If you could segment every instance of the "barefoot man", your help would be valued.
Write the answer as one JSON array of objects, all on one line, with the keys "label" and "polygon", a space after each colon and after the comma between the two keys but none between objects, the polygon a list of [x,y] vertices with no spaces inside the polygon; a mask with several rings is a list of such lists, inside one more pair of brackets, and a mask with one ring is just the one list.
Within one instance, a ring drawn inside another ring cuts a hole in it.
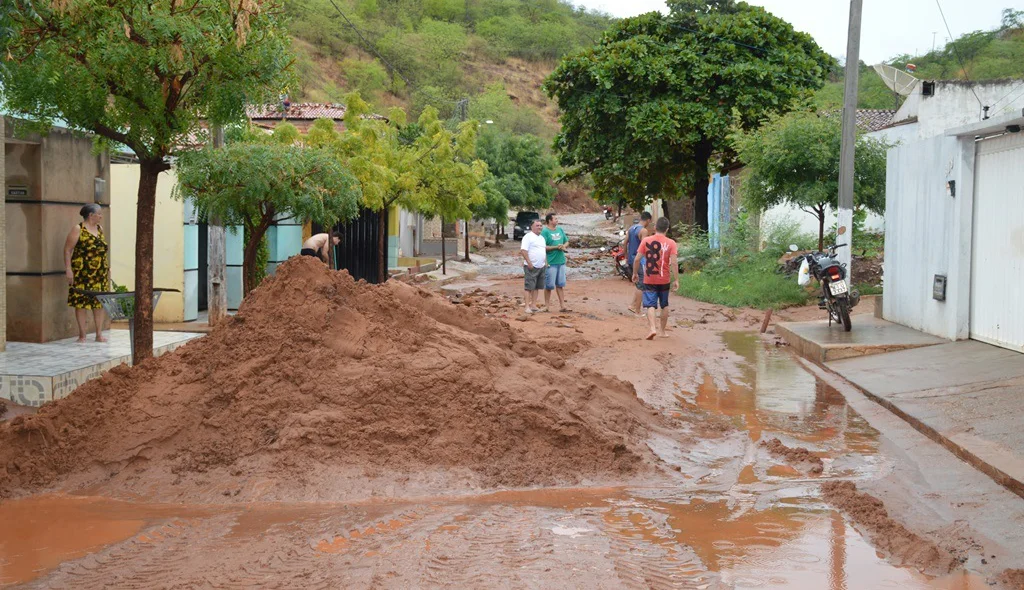
[{"label": "barefoot man", "polygon": [[[655,235],[647,237],[641,241],[633,267],[633,281],[637,282],[641,264],[644,269],[644,275],[642,303],[647,315],[650,331],[645,339],[652,340],[656,335],[667,336],[669,288],[673,286],[675,290],[679,290],[677,259],[677,247],[675,241],[666,236],[669,226],[669,219],[662,217],[657,220]],[[656,307],[661,309],[660,330],[657,324],[655,314]]]},{"label": "barefoot man", "polygon": [[334,245],[340,244],[340,237],[336,234],[320,233],[312,236],[303,243],[301,248],[300,255],[320,258],[324,262],[328,262],[328,244],[329,240]]},{"label": "barefoot man", "polygon": [[545,239],[541,236],[542,224],[539,218],[532,223],[530,232],[526,233],[521,243],[521,254],[524,260],[523,264],[525,289],[525,312],[529,314],[537,311],[539,290],[543,289],[545,281],[545,271],[547,256]]}]

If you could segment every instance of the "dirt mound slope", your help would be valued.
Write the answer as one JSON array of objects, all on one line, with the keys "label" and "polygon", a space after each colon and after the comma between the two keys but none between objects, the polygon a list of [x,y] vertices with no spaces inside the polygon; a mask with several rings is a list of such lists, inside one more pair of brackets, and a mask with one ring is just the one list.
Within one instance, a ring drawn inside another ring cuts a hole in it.
[{"label": "dirt mound slope", "polygon": [[346,272],[331,272],[311,258],[294,258],[247,298],[237,316],[179,350],[133,368],[117,367],[33,416],[20,416],[0,426],[0,497],[30,492],[41,487],[104,483],[108,491],[141,490],[174,479],[175,484],[252,476],[268,482],[299,481],[333,469],[356,468],[361,477],[384,473],[415,473],[420,469],[465,471],[473,485],[516,486],[562,484],[644,473],[656,460],[642,441],[657,417],[637,399],[631,384],[570,366],[506,324],[422,290],[393,281],[381,286],[354,282]]},{"label": "dirt mound slope", "polygon": [[854,482],[844,481],[830,481],[822,484],[822,494],[826,500],[849,515],[860,528],[864,529],[878,548],[887,554],[893,562],[909,565],[929,573],[943,575],[948,573],[960,565],[951,555],[941,550],[938,546],[910,531],[889,516],[882,501],[868,494],[858,491]]}]

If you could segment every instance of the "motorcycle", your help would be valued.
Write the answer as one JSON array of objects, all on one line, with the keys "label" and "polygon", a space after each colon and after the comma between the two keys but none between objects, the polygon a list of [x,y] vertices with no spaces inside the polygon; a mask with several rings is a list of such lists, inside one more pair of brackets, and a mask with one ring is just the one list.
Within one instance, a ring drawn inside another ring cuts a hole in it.
[{"label": "motorcycle", "polygon": [[[835,244],[827,248],[825,252],[814,252],[803,254],[798,276],[798,284],[803,286],[809,283],[811,277],[817,279],[822,289],[822,295],[818,306],[829,312],[829,326],[834,321],[841,324],[846,332],[852,330],[851,311],[860,301],[860,295],[858,291],[849,287],[846,265],[836,261],[836,250],[847,244]],[[795,253],[798,249],[797,245],[790,245],[789,249]]]},{"label": "motorcycle", "polygon": [[[632,268],[627,264],[626,257],[626,251],[621,244],[617,244],[610,248],[603,247],[599,249],[602,252],[608,252],[613,258],[613,263],[617,274],[627,281],[632,281]],[[620,237],[625,235],[625,231],[619,231]]]},{"label": "motorcycle", "polygon": [[611,220],[613,217],[613,211],[611,206],[604,206],[603,209],[606,220]]}]

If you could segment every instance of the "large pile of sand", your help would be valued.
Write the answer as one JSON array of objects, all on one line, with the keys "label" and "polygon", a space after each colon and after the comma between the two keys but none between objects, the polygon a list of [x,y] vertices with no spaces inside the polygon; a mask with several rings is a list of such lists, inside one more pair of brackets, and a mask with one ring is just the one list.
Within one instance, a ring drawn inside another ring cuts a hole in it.
[{"label": "large pile of sand", "polygon": [[322,488],[335,475],[352,490],[352,481],[430,472],[475,485],[520,486],[618,479],[647,471],[654,460],[643,441],[653,417],[626,382],[566,366],[563,360],[505,324],[416,288],[393,281],[381,286],[356,283],[344,272],[333,273],[311,258],[290,260],[246,299],[239,314],[204,338],[134,368],[119,367],[77,389],[69,398],[45,406],[36,416],[20,416],[0,426],[0,498],[54,485],[65,489],[98,484],[107,492],[151,493],[202,487],[264,498],[277,487],[315,485],[321,497],[345,497]]}]

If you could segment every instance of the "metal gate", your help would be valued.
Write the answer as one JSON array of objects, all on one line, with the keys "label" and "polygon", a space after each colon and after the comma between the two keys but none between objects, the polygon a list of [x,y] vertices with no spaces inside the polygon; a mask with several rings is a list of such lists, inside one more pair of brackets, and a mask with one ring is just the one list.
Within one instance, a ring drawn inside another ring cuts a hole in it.
[{"label": "metal gate", "polygon": [[[334,251],[336,268],[347,270],[351,276],[357,280],[362,279],[370,283],[378,283],[378,259],[380,247],[380,219],[383,215],[383,227],[387,229],[388,215],[386,210],[378,212],[360,208],[360,215],[352,221],[335,226],[335,231],[340,234],[341,241]],[[315,234],[324,230],[315,223],[312,229]],[[387,260],[385,251],[385,265]]]},{"label": "metal gate", "polygon": [[1021,311],[1021,303],[1024,299],[1024,134],[1016,133],[978,142],[975,171],[969,332],[971,338],[1006,348],[1024,352],[1024,315]]}]

